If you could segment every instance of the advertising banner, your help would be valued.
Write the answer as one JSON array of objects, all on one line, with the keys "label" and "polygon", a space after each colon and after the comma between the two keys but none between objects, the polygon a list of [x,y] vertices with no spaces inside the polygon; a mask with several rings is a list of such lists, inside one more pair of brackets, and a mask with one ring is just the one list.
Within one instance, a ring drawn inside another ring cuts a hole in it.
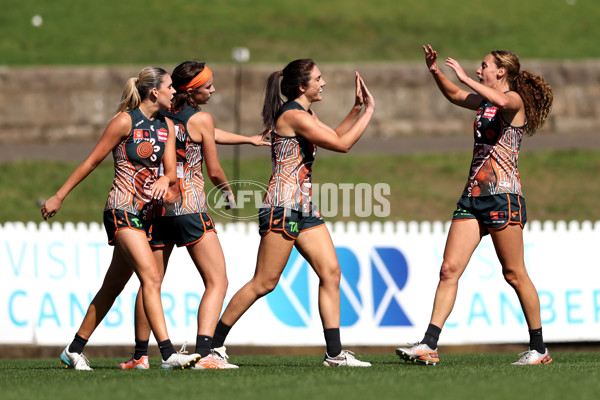
[{"label": "advertising banner", "polygon": [[[351,223],[328,224],[341,267],[341,334],[344,345],[400,345],[420,340],[429,321],[447,234],[448,223]],[[0,227],[0,266],[3,276],[0,285],[0,344],[64,345],[72,340],[94,295],[100,287],[111,259],[113,247],[107,245],[104,230],[99,224],[7,223]],[[525,259],[529,274],[539,294],[544,335],[546,342],[598,341],[600,336],[600,222],[542,223],[534,221],[528,224],[524,233]],[[443,329],[440,345],[528,342],[527,326],[515,291],[505,281],[491,241],[488,235],[481,241],[460,281],[455,307]],[[298,252],[294,249],[276,290],[256,302],[232,329],[227,341],[231,345],[322,345],[324,341],[318,306],[319,281],[315,273]],[[194,342],[197,328],[197,311],[204,289],[201,278],[184,247],[176,248],[171,257],[162,290],[163,306],[171,340],[175,343]],[[225,254],[229,284],[225,303],[253,276],[259,239],[256,223],[232,223],[216,227]],[[90,344],[134,345],[133,310],[139,283],[134,275],[90,340]]]}]

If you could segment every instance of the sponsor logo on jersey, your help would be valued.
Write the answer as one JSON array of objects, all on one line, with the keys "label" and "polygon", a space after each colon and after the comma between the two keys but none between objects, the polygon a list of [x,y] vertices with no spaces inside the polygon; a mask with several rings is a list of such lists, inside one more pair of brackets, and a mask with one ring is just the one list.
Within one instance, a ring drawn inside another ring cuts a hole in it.
[{"label": "sponsor logo on jersey", "polygon": [[133,134],[134,139],[141,139],[148,138],[150,137],[150,133],[148,130],[140,129],[135,129],[134,132],[134,136]]},{"label": "sponsor logo on jersey", "polygon": [[498,108],[494,107],[489,107],[491,108],[486,108],[484,113],[483,116],[484,118],[493,119],[495,116],[498,110]]},{"label": "sponsor logo on jersey", "polygon": [[166,142],[167,141],[168,133],[167,129],[163,128],[161,128],[157,130],[158,140],[162,142]]}]

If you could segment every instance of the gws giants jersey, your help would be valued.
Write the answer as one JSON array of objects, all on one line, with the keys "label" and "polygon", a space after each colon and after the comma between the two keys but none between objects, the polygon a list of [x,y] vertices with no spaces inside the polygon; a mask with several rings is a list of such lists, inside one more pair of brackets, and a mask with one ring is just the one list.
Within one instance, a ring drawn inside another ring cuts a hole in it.
[{"label": "gws giants jersey", "polygon": [[493,195],[503,193],[511,193],[523,196],[518,168],[518,156],[525,126],[517,127],[508,124],[502,117],[501,111],[490,103],[484,100],[478,110],[474,126],[474,145],[473,156],[468,180],[462,195],[475,197]]},{"label": "gws giants jersey", "polygon": [[201,111],[193,107],[186,106],[178,112],[163,112],[164,115],[173,120],[175,127],[176,134],[177,164],[177,182],[169,188],[168,194],[163,201],[162,208],[158,206],[155,215],[160,216],[177,216],[181,215],[206,212],[206,201],[204,189],[204,182],[202,168],[203,159],[201,143],[194,142],[188,134],[187,123],[191,117]]},{"label": "gws giants jersey", "polygon": [[[300,136],[292,137],[279,136],[274,130],[272,136],[272,173],[263,202],[263,206],[282,207],[309,213],[312,209],[312,181],[311,177],[312,167],[316,154],[317,146]],[[276,120],[285,112],[289,110],[300,110],[305,111],[297,102],[293,101],[284,104],[278,114]],[[312,114],[310,110],[306,112]]]},{"label": "gws giants jersey", "polygon": [[158,113],[154,120],[150,120],[142,114],[143,113],[138,108],[126,112],[130,115],[132,122],[132,127],[129,135],[118,144],[113,150],[113,154],[115,174],[113,183],[104,210],[119,209],[146,219],[150,218],[151,187],[159,175],[159,170],[168,136],[168,126],[164,117]]}]

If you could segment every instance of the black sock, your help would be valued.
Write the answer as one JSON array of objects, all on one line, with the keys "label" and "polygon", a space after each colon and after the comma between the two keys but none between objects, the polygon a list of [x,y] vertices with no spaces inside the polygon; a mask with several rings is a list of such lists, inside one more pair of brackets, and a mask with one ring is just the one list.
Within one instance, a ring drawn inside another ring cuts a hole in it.
[{"label": "black sock", "polygon": [[82,353],[84,348],[88,341],[77,334],[76,334],[73,341],[72,342],[69,346],[68,351],[71,353],[76,353],[80,354]]},{"label": "black sock", "polygon": [[171,355],[176,353],[176,352],[170,340],[168,339],[166,340],[158,343],[159,349],[161,353],[162,359],[166,361]]},{"label": "black sock", "polygon": [[219,319],[215,332],[212,343],[213,348],[218,348],[223,346],[227,336],[231,328],[232,327],[225,324],[220,320]]},{"label": "black sock", "polygon": [[212,347],[213,339],[212,337],[208,336],[201,335],[197,335],[196,342],[195,352],[201,355],[201,357],[205,357],[210,354],[210,351]]},{"label": "black sock", "polygon": [[142,358],[143,356],[147,356],[148,354],[149,340],[147,340],[143,341],[136,338],[135,340],[134,359],[138,360]]},{"label": "black sock", "polygon": [[331,329],[324,329],[324,333],[326,344],[327,350],[327,354],[331,357],[335,357],[341,353],[342,349],[341,341],[340,336],[340,332],[339,328],[335,328]]},{"label": "black sock", "polygon": [[437,345],[441,331],[441,328],[438,327],[430,323],[423,339],[420,343],[422,344],[426,344],[433,350],[437,349]]},{"label": "black sock", "polygon": [[530,340],[529,347],[531,350],[535,350],[541,354],[544,354],[546,350],[545,345],[543,340],[542,329],[543,328],[538,328],[540,329],[535,329],[529,330]]}]

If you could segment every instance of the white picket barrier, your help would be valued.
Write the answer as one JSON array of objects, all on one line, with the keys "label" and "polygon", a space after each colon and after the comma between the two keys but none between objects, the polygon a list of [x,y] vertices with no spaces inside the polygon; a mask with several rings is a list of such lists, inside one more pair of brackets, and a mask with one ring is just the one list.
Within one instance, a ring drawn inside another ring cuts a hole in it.
[{"label": "white picket barrier", "polygon": [[[328,222],[342,268],[341,299],[342,341],[349,345],[395,345],[421,339],[429,319],[449,222]],[[0,266],[3,278],[0,283],[0,343],[65,344],[73,337],[92,298],[100,286],[112,255],[112,248],[107,245],[103,227],[99,224],[14,222],[0,225]],[[529,273],[539,293],[545,340],[549,342],[600,341],[600,221],[530,221],[524,232],[525,258]],[[440,344],[510,343],[528,341],[527,329],[517,296],[504,280],[490,238],[486,237],[481,242],[461,280],[456,305],[443,331]],[[256,303],[232,329],[227,343],[243,345],[322,345],[323,337],[317,302],[318,281],[314,272],[295,250],[276,290]],[[174,342],[195,341],[197,307],[203,292],[202,281],[185,249],[175,249],[163,287],[163,305],[170,334]],[[217,224],[217,231],[226,256],[229,284],[226,302],[253,274],[259,239],[257,223]],[[134,276],[92,338],[94,344],[133,344],[133,305],[138,283]]]}]

